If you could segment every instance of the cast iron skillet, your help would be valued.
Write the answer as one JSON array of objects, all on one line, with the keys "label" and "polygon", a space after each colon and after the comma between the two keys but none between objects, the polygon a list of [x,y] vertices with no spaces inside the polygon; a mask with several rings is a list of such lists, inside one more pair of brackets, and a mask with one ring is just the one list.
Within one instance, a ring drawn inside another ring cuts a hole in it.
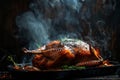
[{"label": "cast iron skillet", "polygon": [[13,69],[9,69],[10,74],[11,72],[12,78],[17,79],[25,79],[40,80],[47,79],[51,80],[68,79],[83,78],[95,77],[98,76],[96,77],[100,76],[115,75],[120,75],[120,64],[113,62],[115,63],[111,62],[115,65],[111,66],[99,67],[89,67],[84,69],[78,70],[51,70],[35,71],[18,71]]}]

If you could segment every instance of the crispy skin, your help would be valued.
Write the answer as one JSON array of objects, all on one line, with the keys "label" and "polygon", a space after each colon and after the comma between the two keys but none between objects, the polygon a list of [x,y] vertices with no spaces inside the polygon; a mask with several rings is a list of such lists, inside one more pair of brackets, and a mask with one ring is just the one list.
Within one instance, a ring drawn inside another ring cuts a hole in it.
[{"label": "crispy skin", "polygon": [[49,50],[45,52],[41,53],[43,54],[38,54],[34,56],[33,61],[33,66],[41,68],[46,68],[55,67],[65,64],[70,64],[70,61],[74,59],[74,57],[75,57],[73,53],[70,52],[70,51],[63,48],[61,49],[58,48],[58,49]]},{"label": "crispy skin", "polygon": [[49,42],[46,46],[46,49],[57,48],[63,48],[65,46],[62,44],[61,43],[59,40],[57,40]]},{"label": "crispy skin", "polygon": [[32,61],[33,65],[34,66],[41,69],[47,69],[55,67],[58,67],[65,64],[66,65],[70,65],[85,66],[83,65],[87,66],[88,64],[88,67],[91,63],[93,65],[97,65],[99,64],[99,60],[98,62],[93,62],[95,61],[89,62],[92,60],[98,60],[96,56],[95,56],[93,52],[86,50],[85,50],[78,46],[69,46],[63,45],[60,41],[56,40],[54,41],[53,41],[49,43],[42,47],[35,50],[26,50],[25,48],[24,52],[27,53],[35,54],[35,55]]}]

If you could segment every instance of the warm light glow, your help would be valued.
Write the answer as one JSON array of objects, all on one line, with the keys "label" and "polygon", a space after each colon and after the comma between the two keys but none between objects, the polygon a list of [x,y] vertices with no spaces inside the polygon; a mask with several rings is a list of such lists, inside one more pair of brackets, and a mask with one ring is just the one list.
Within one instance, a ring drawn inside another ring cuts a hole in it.
[{"label": "warm light glow", "polygon": [[108,60],[104,60],[106,61],[103,61],[103,64],[106,66],[112,66],[112,64],[110,64]]},{"label": "warm light glow", "polygon": [[100,54],[99,50],[92,47],[91,48],[95,56],[101,61],[103,61],[103,59]]}]

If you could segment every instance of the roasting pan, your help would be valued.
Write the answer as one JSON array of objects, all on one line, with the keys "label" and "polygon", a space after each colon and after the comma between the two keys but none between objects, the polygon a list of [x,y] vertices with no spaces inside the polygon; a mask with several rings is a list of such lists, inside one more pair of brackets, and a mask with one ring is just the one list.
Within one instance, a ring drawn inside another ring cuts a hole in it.
[{"label": "roasting pan", "polygon": [[17,71],[13,69],[8,72],[11,74],[11,75],[13,79],[25,79],[40,80],[47,79],[51,80],[68,79],[83,78],[97,77],[101,76],[114,75],[120,75],[120,64],[114,64],[113,66],[99,67],[91,67],[79,70],[51,70],[35,71]]}]

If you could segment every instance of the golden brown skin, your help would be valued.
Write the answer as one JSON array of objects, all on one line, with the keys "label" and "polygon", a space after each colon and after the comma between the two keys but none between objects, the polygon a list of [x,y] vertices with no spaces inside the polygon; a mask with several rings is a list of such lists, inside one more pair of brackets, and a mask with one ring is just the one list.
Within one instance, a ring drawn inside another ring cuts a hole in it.
[{"label": "golden brown skin", "polygon": [[85,50],[80,47],[76,46],[75,46],[71,48],[68,46],[64,45],[60,42],[61,41],[55,40],[40,48],[35,50],[30,50],[24,49],[25,54],[26,53],[30,53],[35,54],[35,55],[32,61],[33,65],[34,66],[41,69],[41,68],[46,69],[52,68],[54,67],[58,67],[62,65],[69,65],[84,66],[93,66],[101,64],[101,61],[98,59],[94,53],[95,52]]},{"label": "golden brown skin", "polygon": [[63,64],[70,64],[70,60],[71,62],[73,60],[75,56],[74,56],[70,51],[63,49],[59,51],[52,51],[54,52],[50,51],[40,54],[35,55],[33,59],[33,66],[41,68],[46,68],[55,67],[59,66]]}]

